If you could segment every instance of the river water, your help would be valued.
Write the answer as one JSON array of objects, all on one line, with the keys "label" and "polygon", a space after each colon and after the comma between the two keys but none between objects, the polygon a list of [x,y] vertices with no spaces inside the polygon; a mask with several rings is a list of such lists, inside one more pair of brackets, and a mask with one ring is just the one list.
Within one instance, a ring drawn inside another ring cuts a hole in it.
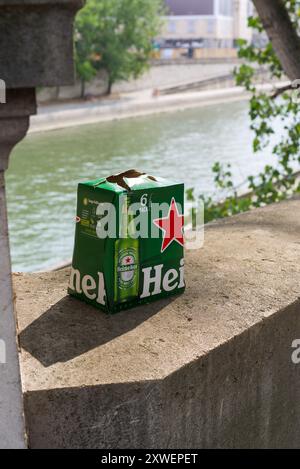
[{"label": "river water", "polygon": [[195,187],[197,192],[213,193],[214,189],[211,168],[212,164],[217,161],[231,163],[235,184],[241,184],[249,174],[254,174],[272,160],[267,151],[263,155],[253,155],[251,143],[252,137],[249,127],[248,106],[246,101],[207,106],[203,108],[84,126],[39,134],[30,135],[16,147],[13,153],[7,179],[10,234],[13,266],[14,271],[29,271],[46,269],[60,262],[71,258],[74,234],[74,219],[76,208],[76,191],[78,182],[105,176],[131,168],[137,168],[150,174],[167,177],[184,182],[186,187]]}]

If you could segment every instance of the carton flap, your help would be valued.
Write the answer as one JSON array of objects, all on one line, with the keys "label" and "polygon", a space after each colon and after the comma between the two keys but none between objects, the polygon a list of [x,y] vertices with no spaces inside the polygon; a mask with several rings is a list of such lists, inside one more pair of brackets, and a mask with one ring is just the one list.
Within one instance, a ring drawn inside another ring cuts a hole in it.
[{"label": "carton flap", "polygon": [[101,188],[112,191],[117,192],[129,192],[134,190],[168,186],[178,184],[161,177],[155,177],[148,174],[134,169],[130,169],[130,170],[93,181],[85,183],[92,186],[95,188]]}]

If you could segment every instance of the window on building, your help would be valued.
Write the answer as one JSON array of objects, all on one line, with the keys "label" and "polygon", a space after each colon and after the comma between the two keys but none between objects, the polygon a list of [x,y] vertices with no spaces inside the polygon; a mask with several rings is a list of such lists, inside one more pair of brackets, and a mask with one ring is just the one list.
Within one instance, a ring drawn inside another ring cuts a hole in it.
[{"label": "window on building", "polygon": [[225,16],[232,16],[233,14],[233,0],[219,0],[219,14]]},{"label": "window on building", "polygon": [[204,39],[203,43],[203,47],[206,48],[216,48],[217,46],[217,40],[215,39]]},{"label": "window on building", "polygon": [[247,15],[248,17],[253,15],[254,11],[254,5],[253,7],[252,1],[248,0],[247,11]]},{"label": "window on building", "polygon": [[226,19],[222,19],[220,22],[219,26],[221,35],[225,38],[233,35],[233,22]]},{"label": "window on building", "polygon": [[214,19],[207,19],[207,34],[214,34],[215,30],[215,23]]},{"label": "window on building", "polygon": [[179,16],[194,15],[209,15],[213,14],[214,8],[214,0],[163,0],[166,5],[168,14]]},{"label": "window on building", "polygon": [[196,32],[196,21],[193,19],[189,19],[187,23],[187,32],[192,34]]},{"label": "window on building", "polygon": [[174,20],[170,20],[168,24],[168,32],[171,33],[176,33],[176,22]]}]

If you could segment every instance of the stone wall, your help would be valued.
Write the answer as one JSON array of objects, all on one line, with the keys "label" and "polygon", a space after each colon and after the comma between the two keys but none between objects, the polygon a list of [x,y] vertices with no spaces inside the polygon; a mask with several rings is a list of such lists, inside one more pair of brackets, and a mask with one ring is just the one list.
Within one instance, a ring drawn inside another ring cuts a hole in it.
[{"label": "stone wall", "polygon": [[[162,65],[163,64],[154,66],[139,79],[126,82],[116,83],[113,88],[113,93],[121,93],[138,91],[178,85],[178,84],[221,77],[232,72],[235,65],[233,62],[207,63],[200,63],[194,62],[190,64],[183,62],[178,64]],[[39,102],[55,100],[73,99],[80,98],[81,88],[79,81],[73,86],[68,86],[57,88],[45,88],[39,91],[38,98]],[[89,95],[102,95],[106,93],[107,89],[107,75],[102,71],[97,78],[86,84],[86,93]]]},{"label": "stone wall", "polygon": [[294,199],[212,224],[206,228],[204,248],[186,252],[186,291],[183,295],[109,316],[66,295],[69,271],[14,276],[21,347],[21,367],[29,442],[31,448],[210,448],[277,448],[281,447],[296,448],[300,446],[300,366],[292,362],[292,342],[300,337],[300,265],[299,220],[300,200]]}]

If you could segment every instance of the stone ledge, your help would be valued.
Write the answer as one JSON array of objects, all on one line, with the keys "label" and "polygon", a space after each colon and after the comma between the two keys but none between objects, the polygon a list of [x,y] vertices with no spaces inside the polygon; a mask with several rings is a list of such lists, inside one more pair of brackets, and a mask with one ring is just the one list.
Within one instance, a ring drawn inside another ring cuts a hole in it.
[{"label": "stone ledge", "polygon": [[300,334],[300,243],[299,238],[300,218],[295,216],[300,209],[300,200],[295,199],[209,225],[206,230],[204,249],[186,252],[186,271],[187,289],[184,295],[108,316],[66,295],[66,288],[69,272],[14,275],[21,346],[21,368],[25,399],[25,410],[31,447],[123,448],[134,447],[189,448],[200,447],[297,447],[300,443],[300,409],[298,403],[300,396],[300,367],[291,363],[291,344]]}]

